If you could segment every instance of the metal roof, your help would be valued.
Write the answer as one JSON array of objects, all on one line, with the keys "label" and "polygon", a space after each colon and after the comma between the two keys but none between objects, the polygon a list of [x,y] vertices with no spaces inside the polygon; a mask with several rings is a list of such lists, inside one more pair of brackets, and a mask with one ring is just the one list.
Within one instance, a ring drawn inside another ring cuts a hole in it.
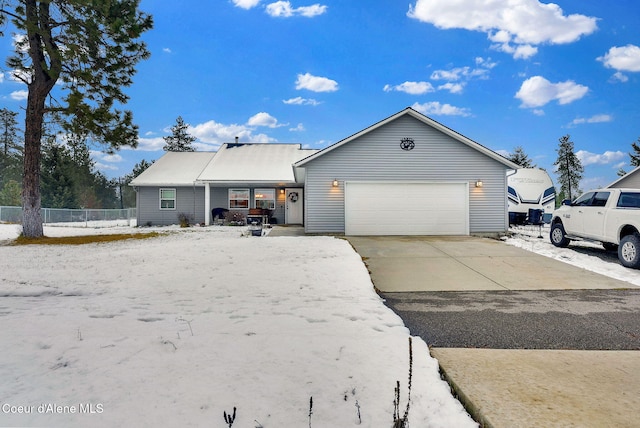
[{"label": "metal roof", "polygon": [[174,185],[193,185],[207,164],[213,159],[216,154],[215,152],[167,152],[136,178],[131,181],[130,186],[151,186]]}]

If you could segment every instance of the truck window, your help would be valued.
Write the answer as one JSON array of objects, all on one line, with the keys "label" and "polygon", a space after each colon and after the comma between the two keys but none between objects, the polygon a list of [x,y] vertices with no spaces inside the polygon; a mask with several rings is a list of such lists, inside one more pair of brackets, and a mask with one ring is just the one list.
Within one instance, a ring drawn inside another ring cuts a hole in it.
[{"label": "truck window", "polygon": [[640,193],[622,192],[617,203],[617,207],[622,208],[640,208]]},{"label": "truck window", "polygon": [[610,194],[610,192],[597,192],[592,200],[590,205],[593,206],[600,207],[604,207],[606,204]]},{"label": "truck window", "polygon": [[590,192],[581,196],[570,205],[575,206],[586,206],[590,204],[590,202],[594,195],[594,192]]}]

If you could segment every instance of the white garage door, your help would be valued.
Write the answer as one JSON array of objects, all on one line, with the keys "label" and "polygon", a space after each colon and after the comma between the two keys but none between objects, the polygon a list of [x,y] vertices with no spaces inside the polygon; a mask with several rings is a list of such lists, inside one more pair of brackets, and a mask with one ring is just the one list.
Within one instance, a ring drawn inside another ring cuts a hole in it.
[{"label": "white garage door", "polygon": [[345,182],[345,235],[469,235],[469,212],[468,183],[401,183],[379,182]]}]

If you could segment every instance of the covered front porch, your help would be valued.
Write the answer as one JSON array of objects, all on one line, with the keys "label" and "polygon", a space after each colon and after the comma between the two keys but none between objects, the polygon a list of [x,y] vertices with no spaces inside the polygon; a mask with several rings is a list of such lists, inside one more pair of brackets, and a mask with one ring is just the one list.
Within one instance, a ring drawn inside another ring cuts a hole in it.
[{"label": "covered front porch", "polygon": [[295,183],[249,183],[235,184],[204,182],[204,225],[212,225],[219,220],[226,219],[227,213],[232,212],[238,213],[249,223],[246,219],[261,215],[267,216],[270,224],[295,224],[300,225],[304,224],[304,188]]}]

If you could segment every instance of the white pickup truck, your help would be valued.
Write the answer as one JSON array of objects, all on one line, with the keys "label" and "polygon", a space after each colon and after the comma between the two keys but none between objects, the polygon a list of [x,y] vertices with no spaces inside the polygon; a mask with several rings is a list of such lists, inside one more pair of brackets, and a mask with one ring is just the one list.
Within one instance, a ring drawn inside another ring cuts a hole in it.
[{"label": "white pickup truck", "polygon": [[571,240],[588,240],[601,242],[605,249],[612,250],[617,249],[619,259],[622,265],[633,268],[640,268],[640,189],[629,189],[610,188],[590,191],[582,195],[573,202],[564,201],[562,206],[554,211],[551,222],[550,241],[557,247],[567,247]]}]

